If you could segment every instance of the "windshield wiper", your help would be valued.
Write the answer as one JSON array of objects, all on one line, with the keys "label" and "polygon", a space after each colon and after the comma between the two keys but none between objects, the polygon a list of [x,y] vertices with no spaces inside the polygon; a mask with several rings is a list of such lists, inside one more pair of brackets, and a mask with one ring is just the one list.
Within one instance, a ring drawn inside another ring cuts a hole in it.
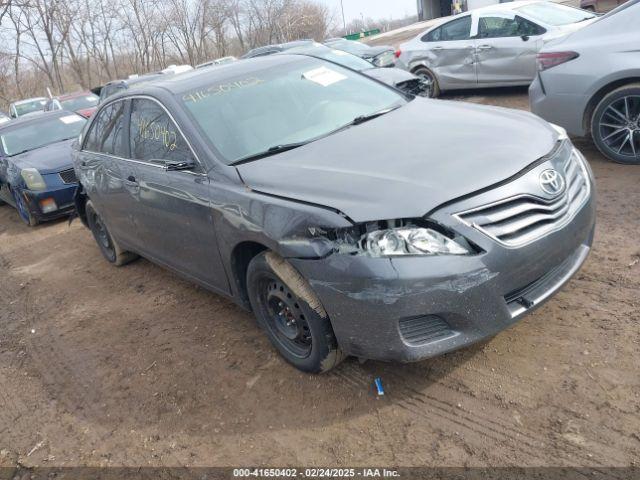
[{"label": "windshield wiper", "polygon": [[388,113],[401,107],[403,105],[398,105],[396,106],[377,111],[370,114],[358,116],[348,123],[332,131],[315,138],[305,141],[278,145],[271,147],[265,151],[247,156],[233,162],[229,166],[235,166],[264,158],[291,150],[295,149],[331,135],[352,126],[359,125],[373,119]]},{"label": "windshield wiper", "polygon": [[264,151],[244,157],[231,163],[230,165],[234,166],[264,158],[295,149],[310,143],[310,141],[305,141],[301,142],[298,142],[273,146]]},{"label": "windshield wiper", "polygon": [[368,121],[376,118],[386,114],[400,107],[399,106],[392,107],[377,111],[370,114],[364,115],[359,116],[355,118],[348,124],[345,126],[359,125]]}]

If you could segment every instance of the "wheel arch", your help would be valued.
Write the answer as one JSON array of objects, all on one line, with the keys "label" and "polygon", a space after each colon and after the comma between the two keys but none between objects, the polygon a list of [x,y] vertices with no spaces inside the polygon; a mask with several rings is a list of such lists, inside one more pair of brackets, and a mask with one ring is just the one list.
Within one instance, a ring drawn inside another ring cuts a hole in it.
[{"label": "wheel arch", "polygon": [[593,114],[599,104],[606,95],[615,90],[626,85],[640,82],[640,75],[636,75],[612,81],[601,87],[590,99],[586,106],[583,118],[583,126],[585,132],[591,132],[591,123]]},{"label": "wheel arch", "polygon": [[231,270],[233,281],[233,287],[236,292],[236,297],[239,303],[246,309],[251,310],[251,307],[248,295],[247,286],[247,272],[250,261],[261,253],[270,249],[265,244],[251,240],[249,241],[243,241],[235,245],[231,253]]},{"label": "wheel arch", "polygon": [[80,182],[74,196],[74,202],[77,214],[81,221],[85,227],[89,228],[86,213],[86,204],[89,198],[84,189]]}]

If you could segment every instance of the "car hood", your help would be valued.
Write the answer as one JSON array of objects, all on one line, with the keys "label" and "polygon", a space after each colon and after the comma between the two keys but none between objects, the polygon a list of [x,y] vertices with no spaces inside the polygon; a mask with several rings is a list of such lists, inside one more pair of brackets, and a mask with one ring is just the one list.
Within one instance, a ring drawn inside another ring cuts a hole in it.
[{"label": "car hood", "polygon": [[19,169],[28,168],[36,168],[41,174],[56,173],[69,168],[73,167],[71,154],[72,150],[71,146],[75,139],[70,139],[41,147],[12,157],[8,157],[8,161],[12,163]]},{"label": "car hood", "polygon": [[416,76],[404,70],[397,68],[375,68],[362,71],[362,73],[366,75],[389,85],[394,86],[400,83],[416,79]]},{"label": "car hood", "polygon": [[548,123],[531,114],[514,110],[448,101],[417,98],[404,107],[370,121],[285,153],[237,166],[242,179],[252,190],[337,209],[356,222],[388,219],[421,217],[444,203],[508,179],[551,151],[558,139],[558,134]]}]

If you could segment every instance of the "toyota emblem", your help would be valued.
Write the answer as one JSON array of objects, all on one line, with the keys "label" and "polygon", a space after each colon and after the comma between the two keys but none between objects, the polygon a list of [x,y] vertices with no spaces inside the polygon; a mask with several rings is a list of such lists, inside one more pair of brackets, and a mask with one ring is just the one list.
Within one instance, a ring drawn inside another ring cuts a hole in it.
[{"label": "toyota emblem", "polygon": [[539,182],[541,187],[544,192],[550,195],[555,196],[560,194],[564,190],[565,186],[565,179],[559,172],[554,169],[548,169],[541,172],[539,178]]}]

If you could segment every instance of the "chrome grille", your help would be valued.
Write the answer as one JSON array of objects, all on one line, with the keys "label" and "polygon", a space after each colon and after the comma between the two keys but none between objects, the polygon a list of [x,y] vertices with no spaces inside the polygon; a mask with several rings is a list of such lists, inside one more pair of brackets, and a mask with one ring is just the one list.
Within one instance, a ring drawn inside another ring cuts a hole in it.
[{"label": "chrome grille", "polygon": [[590,192],[590,184],[587,172],[577,152],[574,149],[562,165],[566,186],[562,193],[553,199],[548,199],[528,194],[523,194],[457,214],[455,216],[468,225],[474,227],[500,243],[510,247],[518,247],[534,241],[551,232],[563,227],[570,222],[588,199]]},{"label": "chrome grille", "polygon": [[75,172],[73,168],[69,169],[59,172],[59,175],[62,181],[66,184],[77,183],[77,180]]}]

